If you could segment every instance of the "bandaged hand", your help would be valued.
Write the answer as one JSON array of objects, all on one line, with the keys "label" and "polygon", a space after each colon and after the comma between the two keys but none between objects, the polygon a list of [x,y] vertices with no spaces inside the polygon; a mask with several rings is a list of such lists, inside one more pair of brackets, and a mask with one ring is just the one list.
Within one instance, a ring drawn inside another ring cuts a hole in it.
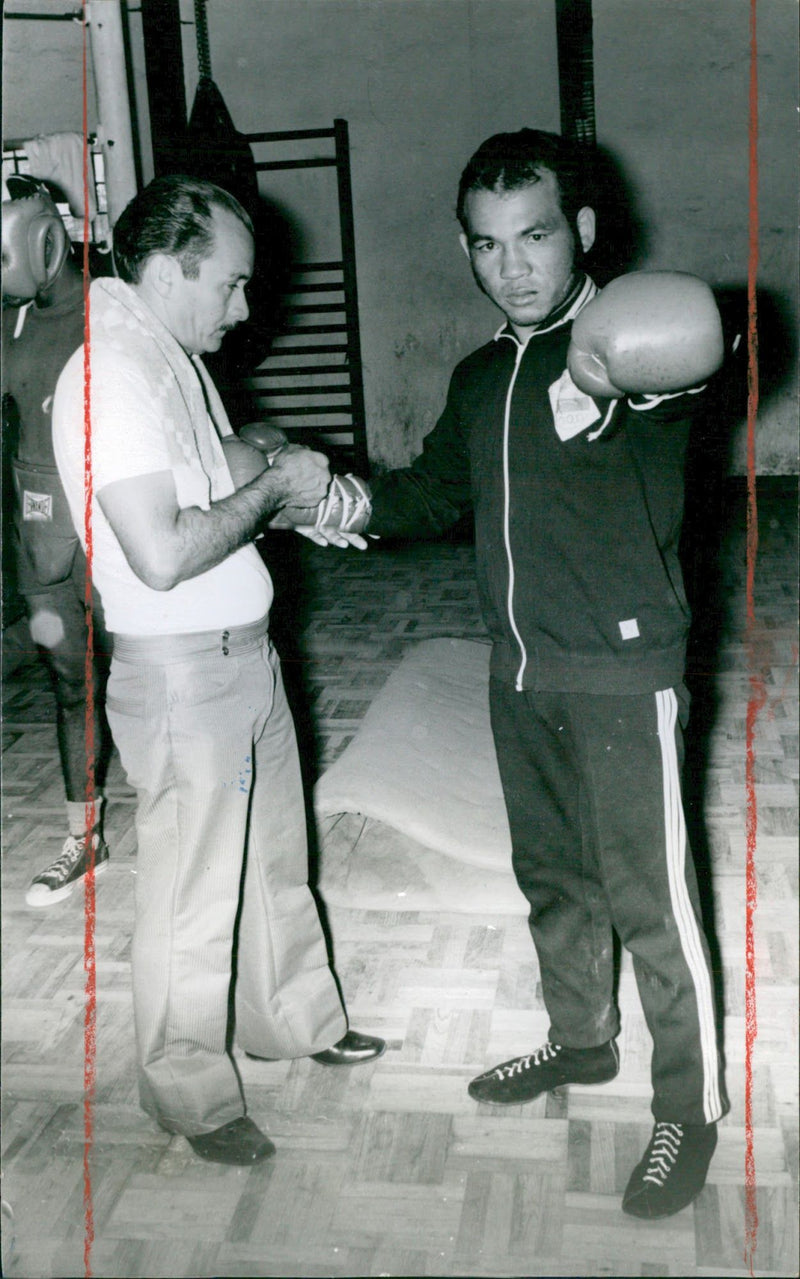
[{"label": "bandaged hand", "polygon": [[354,546],[363,551],[369,545],[362,535],[366,530],[371,513],[371,495],[368,483],[349,473],[344,476],[334,475],[324,498],[315,506],[286,505],[269,523],[269,527],[279,529],[292,529],[321,546],[332,545],[342,548]]}]

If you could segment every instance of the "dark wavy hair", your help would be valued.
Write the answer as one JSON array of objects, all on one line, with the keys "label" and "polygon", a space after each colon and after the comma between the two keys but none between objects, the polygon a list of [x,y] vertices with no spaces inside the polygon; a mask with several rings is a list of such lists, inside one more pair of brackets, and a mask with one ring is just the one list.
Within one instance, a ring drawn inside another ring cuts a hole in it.
[{"label": "dark wavy hair", "polygon": [[595,207],[595,186],[592,156],[585,148],[558,135],[524,127],[517,132],[495,134],[484,141],[468,162],[460,178],[456,210],[456,214],[464,232],[468,231],[464,208],[467,192],[474,190],[513,192],[539,180],[543,171],[552,171],[557,181],[562,209],[572,229],[576,230],[576,216],[582,207]]},{"label": "dark wavy hair", "polygon": [[184,276],[190,280],[198,277],[201,262],[214,250],[213,209],[225,209],[234,216],[254,235],[251,217],[235,197],[215,184],[180,174],[159,177],[147,185],[125,208],[114,228],[113,247],[117,274],[125,283],[140,283],[144,262],[155,253],[163,253],[178,258]]}]

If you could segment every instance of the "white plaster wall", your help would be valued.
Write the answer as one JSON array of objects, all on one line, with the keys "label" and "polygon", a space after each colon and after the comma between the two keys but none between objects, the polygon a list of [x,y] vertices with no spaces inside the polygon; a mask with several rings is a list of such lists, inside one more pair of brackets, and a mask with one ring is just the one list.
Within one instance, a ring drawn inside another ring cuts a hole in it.
[{"label": "white plaster wall", "polygon": [[[474,147],[492,132],[529,125],[559,129],[554,3],[549,0],[234,0],[208,0],[213,71],[238,127],[244,131],[325,125],[341,114],[350,124],[365,384],[371,455],[378,463],[407,463],[436,419],[453,362],[491,333],[498,313],[475,291],[457,241],[453,204],[459,172]],[[748,249],[747,193],[749,0],[593,0],[598,139],[619,161],[636,198],[649,241],[640,267],[689,269],[736,295],[746,286]],[[776,473],[797,471],[797,387],[793,369],[797,272],[796,218],[797,0],[758,0],[760,219],[761,395],[757,455],[759,471]],[[188,102],[196,79],[193,30],[184,27]],[[734,428],[732,468],[745,470],[744,421]],[[313,223],[314,192],[308,187],[297,216]],[[187,22],[192,18],[192,0],[182,0]]]},{"label": "white plaster wall", "polygon": [[[82,54],[83,32],[81,23],[61,21],[18,21],[3,19],[3,142],[22,141],[41,133],[66,132],[83,132]],[[3,7],[11,11],[56,15],[79,9],[80,5],[69,0],[14,0]],[[87,96],[90,132],[96,127],[94,85],[89,64],[89,92]]]},{"label": "white plaster wall", "polygon": [[[7,19],[4,14],[2,29],[3,50],[2,69],[3,143],[23,141],[41,134],[57,132],[83,132],[83,24],[79,21],[21,20]],[[139,0],[122,0],[130,26],[132,63],[131,72],[132,113],[134,117],[134,147],[138,149],[137,160],[145,182],[153,176]],[[80,0],[12,0],[4,7],[6,11],[55,16],[80,12]],[[98,128],[97,101],[88,28],[86,32],[87,121],[90,134]]]},{"label": "white plaster wall", "polygon": [[[243,131],[327,126],[339,115],[350,125],[365,387],[373,459],[393,466],[410,460],[441,409],[452,365],[493,331],[499,313],[476,292],[457,239],[454,203],[459,172],[475,147],[490,133],[523,125],[559,129],[554,0],[208,0],[212,70],[237,126]],[[740,292],[747,280],[747,149],[750,0],[593,0],[598,137],[624,167],[648,229],[647,253],[639,265],[694,270],[716,285]],[[797,0],[758,0],[760,217],[761,397],[756,462],[761,473],[794,473],[797,468],[797,390],[794,378],[797,299]],[[81,127],[80,28],[77,24],[4,22],[4,139]],[[144,179],[150,178],[145,81],[136,0],[128,0]],[[327,214],[308,186],[281,192],[308,237],[325,235]],[[181,0],[187,105],[191,104],[197,77],[192,0]],[[64,13],[71,0],[15,0],[15,7]],[[744,470],[744,425],[737,423],[733,469]],[[89,128],[96,119],[90,66]]]},{"label": "white plaster wall", "polygon": [[[650,241],[642,267],[689,270],[728,290],[745,291],[748,271],[748,144],[750,52],[749,0],[593,0],[597,139],[619,157],[634,182]],[[797,393],[796,359],[798,258],[797,213],[798,6],[795,0],[757,0],[759,271],[761,406],[756,437],[757,467],[761,473],[797,472]],[[745,421],[736,423],[732,462],[736,473],[746,470]]]},{"label": "white plaster wall", "polygon": [[[371,457],[389,465],[407,464],[438,417],[454,363],[493,333],[500,314],[477,292],[459,243],[454,208],[459,173],[476,146],[491,133],[530,125],[557,130],[559,121],[554,6],[550,0],[271,0],[241,0],[225,5],[213,0],[208,7],[212,70],[237,127],[244,132],[327,126],[339,115],[349,123],[366,404]],[[197,74],[191,27],[184,53],[191,101]],[[302,222],[313,222],[313,210],[298,201],[297,212]],[[193,7],[184,0],[187,18]]]}]

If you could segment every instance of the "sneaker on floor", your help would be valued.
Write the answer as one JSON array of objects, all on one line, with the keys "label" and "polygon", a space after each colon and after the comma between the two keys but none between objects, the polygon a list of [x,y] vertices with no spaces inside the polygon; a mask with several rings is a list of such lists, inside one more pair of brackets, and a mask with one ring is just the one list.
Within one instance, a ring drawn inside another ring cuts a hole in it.
[{"label": "sneaker on floor", "polygon": [[[84,878],[87,872],[87,860],[86,837],[77,838],[70,835],[65,841],[60,855],[54,862],[34,878],[26,893],[25,900],[30,907],[46,907],[65,899]],[[108,847],[96,832],[92,838],[94,850],[95,874],[99,874],[105,869],[109,855]]]},{"label": "sneaker on floor", "polygon": [[632,1216],[653,1220],[671,1216],[690,1204],[699,1194],[705,1183],[709,1165],[717,1143],[716,1124],[702,1125],[684,1125],[657,1121],[645,1153],[631,1175],[622,1202],[623,1211]]},{"label": "sneaker on floor", "polygon": [[469,1095],[478,1101],[501,1105],[519,1104],[533,1100],[542,1093],[570,1083],[589,1084],[607,1082],[617,1075],[619,1068],[619,1055],[615,1041],[611,1040],[601,1046],[584,1049],[572,1049],[548,1042],[533,1053],[507,1061],[474,1078],[468,1086]]}]

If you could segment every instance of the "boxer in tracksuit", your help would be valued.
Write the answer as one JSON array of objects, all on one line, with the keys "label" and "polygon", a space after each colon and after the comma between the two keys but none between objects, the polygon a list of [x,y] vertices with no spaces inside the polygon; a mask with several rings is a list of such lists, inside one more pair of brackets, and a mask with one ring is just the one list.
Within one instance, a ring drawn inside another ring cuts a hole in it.
[{"label": "boxer in tracksuit", "polygon": [[[613,993],[613,931],[629,950],[652,1043],[654,1134],[624,1193],[623,1208],[639,1218],[667,1217],[689,1204],[702,1189],[716,1142],[716,1122],[728,1111],[718,1049],[710,965],[681,800],[682,736],[689,706],[683,676],[689,616],[678,558],[687,436],[704,381],[722,362],[721,327],[710,290],[692,277],[657,273],[624,277],[599,294],[579,265],[595,238],[595,217],[578,158],[560,138],[529,129],[486,141],[462,174],[458,208],[463,245],[477,283],[507,318],[493,339],[460,363],[453,374],[445,410],[412,465],[374,480],[369,534],[418,538],[439,534],[470,509],[474,513],[477,569],[484,617],[493,643],[490,688],[491,721],[511,831],[514,872],[527,901],[551,1030],[546,1045],[489,1069],[468,1085],[474,1099],[516,1105],[562,1084],[610,1081],[617,1073],[619,1016]],[[673,318],[654,356],[647,327],[663,305]]]}]

